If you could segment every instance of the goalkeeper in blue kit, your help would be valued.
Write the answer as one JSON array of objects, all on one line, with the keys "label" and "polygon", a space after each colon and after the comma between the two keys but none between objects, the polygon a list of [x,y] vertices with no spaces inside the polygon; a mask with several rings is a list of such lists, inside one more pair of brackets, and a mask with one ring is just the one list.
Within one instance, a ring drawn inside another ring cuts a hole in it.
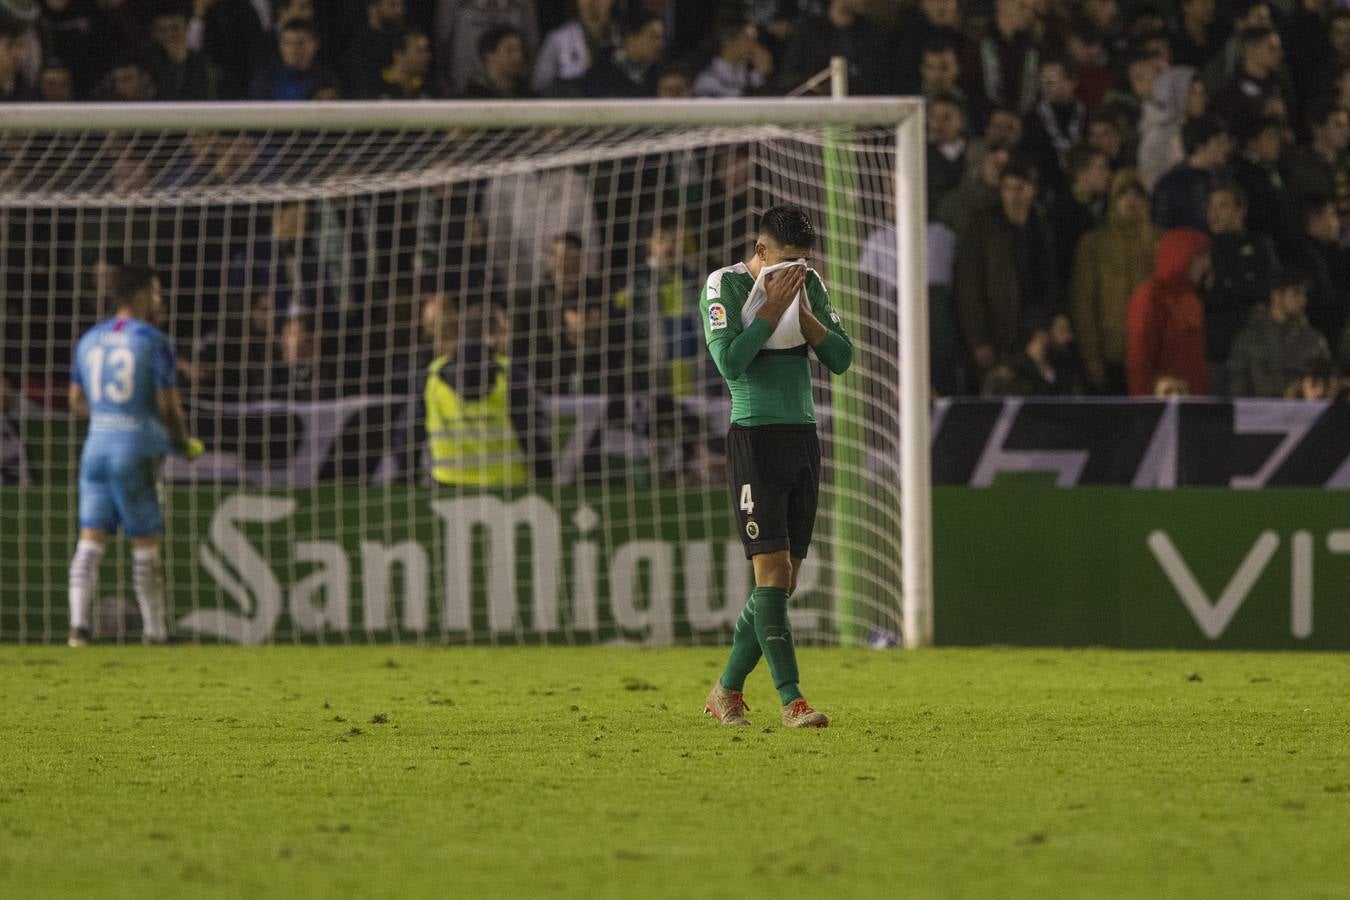
[{"label": "goalkeeper in blue kit", "polygon": [[133,586],[142,617],[144,639],[150,643],[167,643],[161,549],[163,522],[157,487],[159,467],[164,455],[174,451],[192,460],[203,451],[202,443],[188,436],[185,416],[175,384],[175,358],[168,338],[150,323],[160,307],[160,281],[153,271],[143,266],[122,266],[113,279],[117,316],[93,327],[79,340],[71,373],[70,408],[77,413],[88,413],[90,422],[80,461],[79,488],[79,538],[69,571],[70,647],[84,646],[91,638],[91,607],[95,597],[98,569],[108,537],[121,529],[133,544]]},{"label": "goalkeeper in blue kit", "polygon": [[787,606],[812,537],[820,479],[821,451],[816,433],[809,354],[813,353],[833,374],[843,374],[850,366],[854,350],[818,274],[809,266],[816,234],[808,216],[799,206],[781,205],[767,210],[761,218],[753,254],[748,260],[716,271],[707,280],[700,303],[706,343],[732,397],[728,451],[732,498],[746,555],[753,563],[755,587],[736,623],[730,656],[725,669],[705,701],[705,712],[726,725],[748,725],[743,683],[762,657],[766,658],[781,705],[781,722],[788,727],[827,727],[829,718],[810,707],[802,695]]}]

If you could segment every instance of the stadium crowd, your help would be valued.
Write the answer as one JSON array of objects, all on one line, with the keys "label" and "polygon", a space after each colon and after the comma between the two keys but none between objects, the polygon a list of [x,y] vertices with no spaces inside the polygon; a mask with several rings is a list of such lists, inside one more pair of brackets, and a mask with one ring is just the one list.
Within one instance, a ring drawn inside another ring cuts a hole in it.
[{"label": "stadium crowd", "polygon": [[[1326,0],[1137,0],[778,0],[670,2],[478,0],[0,0],[0,101],[321,100],[342,98],[707,97],[783,95],[843,54],[853,94],[922,94],[927,100],[932,383],[937,394],[1328,396],[1339,392],[1337,371],[1350,370],[1350,10]],[[645,347],[662,346],[663,381],[685,391],[714,390],[700,352],[696,302],[706,268],[729,263],[749,220],[731,200],[749,154],[733,148],[707,161],[706,237],[717,227],[729,233],[698,246],[683,222],[654,223],[642,237],[647,265],[621,265],[625,278],[598,285],[583,272],[597,228],[616,243],[595,183],[575,188],[592,206],[582,227],[563,221],[545,246],[532,245],[512,283],[531,285],[531,303],[476,313],[484,364],[527,357],[537,379],[578,394],[628,389],[604,373],[646,371]],[[287,300],[277,291],[224,297],[220,328],[199,322],[179,328],[185,378],[240,399],[294,395],[299,382],[336,397],[351,379],[404,391],[424,365],[411,340],[377,348],[369,334],[412,329],[443,291],[402,281],[334,328],[321,299]],[[279,203],[239,263],[315,283],[352,244],[321,248],[314,205]],[[8,293],[9,342],[43,340],[43,317],[15,308]],[[861,264],[883,289],[894,287],[884,232]],[[340,372],[320,346],[331,337],[354,342]],[[629,315],[656,296],[662,336],[653,344],[649,317]],[[469,258],[480,239],[475,216],[466,212],[460,240]],[[551,329],[522,317],[524,306],[556,310]]]}]

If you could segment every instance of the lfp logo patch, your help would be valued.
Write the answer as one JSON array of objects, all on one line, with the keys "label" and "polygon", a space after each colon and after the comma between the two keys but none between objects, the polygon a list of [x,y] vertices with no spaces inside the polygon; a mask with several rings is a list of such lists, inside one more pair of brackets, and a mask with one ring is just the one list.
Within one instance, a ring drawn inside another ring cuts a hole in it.
[{"label": "lfp logo patch", "polygon": [[709,328],[714,331],[725,329],[728,321],[725,306],[719,303],[713,303],[708,307]]}]

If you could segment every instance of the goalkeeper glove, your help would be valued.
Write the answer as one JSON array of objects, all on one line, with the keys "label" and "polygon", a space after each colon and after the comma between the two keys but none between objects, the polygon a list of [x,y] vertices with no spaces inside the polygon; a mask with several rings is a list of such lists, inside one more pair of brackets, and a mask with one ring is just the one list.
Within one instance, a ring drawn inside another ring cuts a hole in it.
[{"label": "goalkeeper glove", "polygon": [[205,446],[202,441],[194,437],[189,437],[183,453],[184,457],[189,461],[193,460],[202,454],[205,450]]}]

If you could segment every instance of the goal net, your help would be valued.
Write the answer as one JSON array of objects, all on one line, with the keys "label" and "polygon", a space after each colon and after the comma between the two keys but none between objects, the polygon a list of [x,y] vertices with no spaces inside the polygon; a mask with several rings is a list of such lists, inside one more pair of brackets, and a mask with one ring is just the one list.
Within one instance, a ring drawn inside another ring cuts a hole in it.
[{"label": "goal net", "polygon": [[[901,377],[902,334],[923,373],[921,211],[920,128],[907,101],[759,101],[753,103],[453,104],[24,108],[0,124],[0,262],[4,282],[0,405],[0,641],[62,640],[67,627],[67,565],[77,532],[76,497],[84,425],[66,408],[72,353],[79,335],[113,312],[110,275],[121,262],[146,262],[160,274],[164,300],[159,323],[176,347],[178,389],[207,453],[192,463],[169,457],[161,468],[170,623],[179,635],[210,642],[709,643],[725,641],[752,584],[726,485],[727,392],[705,349],[698,296],[710,272],[748,257],[759,213],[783,201],[807,208],[821,237],[815,263],[857,348],[852,371],[834,379],[816,363],[816,406],[826,465],[815,535],[792,605],[794,627],[803,643],[926,641],[926,533],[905,541],[907,528],[926,528],[926,382]],[[128,549],[113,543],[101,566],[95,609],[96,638],[139,640]],[[924,451],[901,452],[904,432]],[[925,482],[910,497],[901,477]]]}]

